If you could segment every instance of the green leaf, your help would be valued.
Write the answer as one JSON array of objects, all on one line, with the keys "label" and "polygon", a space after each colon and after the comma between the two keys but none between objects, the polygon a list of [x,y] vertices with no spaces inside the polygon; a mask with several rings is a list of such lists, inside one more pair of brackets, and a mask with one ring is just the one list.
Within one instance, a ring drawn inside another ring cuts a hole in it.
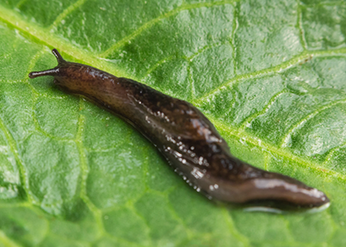
[{"label": "green leaf", "polygon": [[[40,0],[0,0],[0,246],[267,246],[346,246],[346,240],[346,127],[346,2],[329,0],[272,0],[224,1],[170,0],[163,1],[77,0],[46,1]],[[258,167],[292,176],[325,192],[331,200],[331,207],[320,213],[282,214],[252,213],[215,204],[193,190],[168,167],[167,163],[147,140],[125,122],[78,97],[67,95],[54,86],[52,78],[28,79],[28,71],[52,68],[57,64],[49,50],[56,47],[66,59],[91,65],[116,75],[135,79],[170,95],[184,99],[198,106],[214,124],[229,144],[234,155]]]}]

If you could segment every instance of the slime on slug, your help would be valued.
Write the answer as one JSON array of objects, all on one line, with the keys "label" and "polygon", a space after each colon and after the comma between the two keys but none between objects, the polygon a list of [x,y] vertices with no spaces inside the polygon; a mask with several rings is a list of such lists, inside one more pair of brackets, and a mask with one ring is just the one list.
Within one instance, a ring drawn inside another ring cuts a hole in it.
[{"label": "slime on slug", "polygon": [[329,205],[329,200],[324,193],[290,177],[276,173],[268,172],[252,166],[231,155],[229,146],[216,130],[212,123],[195,107],[186,101],[171,97],[133,80],[125,78],[120,78],[90,66],[65,61],[55,48],[51,51],[57,59],[59,65],[54,68],[43,71],[31,72],[28,77],[33,78],[41,76],[53,76],[55,84],[68,93],[82,96],[122,118],[133,126],[151,141],[177,173],[189,184],[209,198],[228,203],[245,205],[249,204],[256,205],[267,205],[271,208],[314,208]]}]

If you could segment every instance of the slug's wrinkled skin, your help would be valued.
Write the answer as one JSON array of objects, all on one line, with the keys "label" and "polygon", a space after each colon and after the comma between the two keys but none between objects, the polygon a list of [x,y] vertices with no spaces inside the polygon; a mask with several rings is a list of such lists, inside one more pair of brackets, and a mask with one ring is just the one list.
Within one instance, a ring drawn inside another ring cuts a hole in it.
[{"label": "slug's wrinkled skin", "polygon": [[29,73],[30,78],[48,75],[54,76],[56,85],[60,86],[64,91],[74,94],[81,95],[125,119],[150,140],[163,155],[174,169],[188,181],[197,191],[201,191],[209,197],[223,202],[242,203],[257,201],[270,201],[287,203],[294,206],[307,208],[321,206],[330,202],[325,194],[317,189],[309,187],[297,180],[277,173],[268,172],[254,167],[232,156],[226,142],[219,134],[213,125],[198,109],[188,102],[165,95],[147,86],[132,80],[124,78],[119,78],[98,69],[82,64],[68,62],[63,59],[56,49],[52,50],[58,61],[58,66],[49,70]]}]

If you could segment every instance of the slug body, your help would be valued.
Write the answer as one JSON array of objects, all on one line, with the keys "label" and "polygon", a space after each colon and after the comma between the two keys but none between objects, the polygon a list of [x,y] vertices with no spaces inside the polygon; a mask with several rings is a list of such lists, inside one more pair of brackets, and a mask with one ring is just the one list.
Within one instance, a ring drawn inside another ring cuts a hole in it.
[{"label": "slug body", "polygon": [[29,73],[30,78],[47,75],[54,76],[56,84],[65,91],[74,94],[81,95],[107,109],[114,114],[119,115],[132,125],[148,138],[163,155],[176,172],[183,176],[197,191],[201,191],[209,197],[223,202],[244,203],[255,201],[273,201],[300,207],[317,207],[326,204],[330,201],[323,192],[307,186],[301,182],[287,176],[258,169],[232,156],[226,142],[218,133],[213,125],[198,109],[188,102],[165,95],[147,86],[132,80],[124,78],[120,78],[89,66],[81,64],[68,62],[63,59],[56,49],[52,50],[58,61],[58,66],[49,70]]}]

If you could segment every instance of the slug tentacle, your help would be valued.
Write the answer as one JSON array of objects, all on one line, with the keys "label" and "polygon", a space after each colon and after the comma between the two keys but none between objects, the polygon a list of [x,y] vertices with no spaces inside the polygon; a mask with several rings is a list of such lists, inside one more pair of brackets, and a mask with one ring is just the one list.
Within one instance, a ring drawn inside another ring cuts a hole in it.
[{"label": "slug tentacle", "polygon": [[62,63],[66,63],[66,62],[61,55],[57,50],[58,49],[53,49],[52,52],[57,59],[59,65],[64,64]]},{"label": "slug tentacle", "polygon": [[46,75],[55,76],[59,73],[59,68],[55,68],[51,69],[42,71],[34,71],[29,73],[29,78],[35,78],[41,76],[48,76]]},{"label": "slug tentacle", "polygon": [[207,195],[208,198],[213,198],[220,201],[233,203],[270,202],[280,202],[274,206],[281,209],[280,204],[291,205],[297,208],[302,207],[307,208],[318,207],[329,204],[329,200],[323,192],[308,186],[297,180],[281,174],[265,171],[250,165],[232,156],[226,141],[222,138],[213,125],[198,109],[188,102],[166,95],[138,82],[125,78],[120,78],[89,66],[65,61],[56,49],[51,50],[58,61],[58,66],[49,70],[29,73],[30,78],[48,75],[54,76],[54,83],[68,93],[81,95],[121,117],[136,128],[153,143],[174,169],[178,173],[193,187]]}]

